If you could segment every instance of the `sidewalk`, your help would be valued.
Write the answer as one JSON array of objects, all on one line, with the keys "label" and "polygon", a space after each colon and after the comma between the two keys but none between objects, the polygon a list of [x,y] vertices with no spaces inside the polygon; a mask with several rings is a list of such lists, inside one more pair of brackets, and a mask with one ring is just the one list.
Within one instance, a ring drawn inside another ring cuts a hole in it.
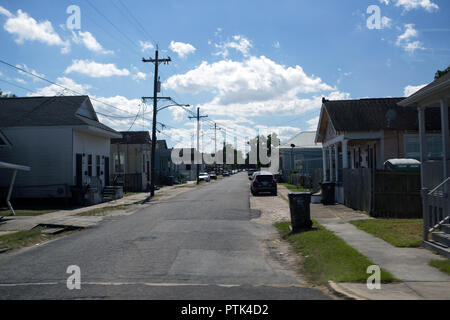
[{"label": "sidewalk", "polygon": [[112,207],[123,205],[139,204],[144,205],[168,199],[190,189],[190,187],[195,187],[191,181],[181,188],[179,186],[165,187],[156,191],[155,197],[147,204],[141,204],[149,197],[149,193],[141,193],[128,196],[120,199],[91,206],[70,210],[63,210],[36,216],[10,216],[4,217],[0,226],[0,235],[9,233],[12,231],[19,231],[30,230],[39,225],[52,225],[64,227],[81,228],[85,228],[93,226],[103,220],[107,216],[79,216],[78,214],[96,209]]},{"label": "sidewalk", "polygon": [[[417,248],[398,248],[357,228],[348,222],[353,220],[364,219],[371,219],[366,213],[350,209],[342,205],[326,206],[319,204],[311,204],[311,217],[329,230],[333,232],[376,264],[388,271],[403,282],[391,284],[382,284],[382,290],[368,290],[366,284],[346,283],[334,284],[337,291],[341,290],[345,294],[363,299],[450,299],[450,277],[427,264],[431,259],[445,259],[425,249]],[[283,197],[287,198],[289,190],[283,186],[279,186],[279,192]]]}]

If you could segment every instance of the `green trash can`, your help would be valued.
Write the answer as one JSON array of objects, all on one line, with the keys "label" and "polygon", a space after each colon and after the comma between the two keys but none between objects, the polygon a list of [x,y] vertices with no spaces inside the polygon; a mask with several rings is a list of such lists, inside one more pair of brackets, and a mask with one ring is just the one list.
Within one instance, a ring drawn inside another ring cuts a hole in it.
[{"label": "green trash can", "polygon": [[325,205],[334,205],[335,203],[335,183],[333,182],[326,182],[321,184],[322,196],[322,203]]},{"label": "green trash can", "polygon": [[311,193],[303,193],[289,193],[288,197],[289,201],[291,220],[292,232],[296,233],[304,231],[311,229],[313,223],[312,222],[310,217],[310,213]]}]

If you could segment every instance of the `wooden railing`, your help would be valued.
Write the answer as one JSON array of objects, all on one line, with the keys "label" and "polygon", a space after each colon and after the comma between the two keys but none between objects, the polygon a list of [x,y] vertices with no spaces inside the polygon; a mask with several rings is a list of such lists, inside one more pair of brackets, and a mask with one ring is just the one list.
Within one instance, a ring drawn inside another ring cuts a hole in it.
[{"label": "wooden railing", "polygon": [[424,240],[428,240],[428,235],[433,232],[437,229],[443,224],[450,220],[449,210],[450,206],[450,199],[448,193],[442,190],[450,181],[450,177],[449,177],[441,183],[430,191],[424,187],[423,191],[424,211]]}]

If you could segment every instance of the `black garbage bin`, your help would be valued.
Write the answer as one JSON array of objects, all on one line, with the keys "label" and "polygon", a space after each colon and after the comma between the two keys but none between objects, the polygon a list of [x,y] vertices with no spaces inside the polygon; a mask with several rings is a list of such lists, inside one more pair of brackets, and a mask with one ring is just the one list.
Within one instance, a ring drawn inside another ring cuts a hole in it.
[{"label": "black garbage bin", "polygon": [[332,182],[321,183],[322,197],[322,203],[325,205],[334,205],[335,203],[335,184],[336,183]]},{"label": "black garbage bin", "polygon": [[173,176],[168,176],[167,179],[167,185],[169,186],[173,186],[174,178]]},{"label": "black garbage bin", "polygon": [[301,192],[303,193],[289,193],[288,198],[289,196],[289,201],[291,220],[292,232],[295,233],[311,229],[312,225],[312,222],[310,218],[310,213],[311,193],[307,193]]}]

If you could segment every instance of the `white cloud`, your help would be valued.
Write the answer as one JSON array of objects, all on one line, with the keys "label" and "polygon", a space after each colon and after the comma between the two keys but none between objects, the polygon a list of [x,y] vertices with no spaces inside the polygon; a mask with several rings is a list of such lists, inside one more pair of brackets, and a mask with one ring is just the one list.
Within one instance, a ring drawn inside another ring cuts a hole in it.
[{"label": "white cloud", "polygon": [[150,42],[144,41],[139,41],[139,44],[141,48],[142,52],[145,52],[149,50],[154,49],[154,45]]},{"label": "white cloud", "polygon": [[412,86],[410,85],[405,87],[404,90],[404,96],[407,97],[411,96],[413,94],[421,89],[427,85],[428,84],[422,84],[424,85]]},{"label": "white cloud", "polygon": [[306,75],[301,66],[291,67],[284,67],[265,57],[251,57],[242,62],[228,60],[224,60],[213,63],[203,62],[197,67],[184,74],[175,75],[169,78],[164,84],[164,88],[174,90],[179,92],[194,93],[198,93],[204,91],[217,93],[214,103],[224,105],[239,104],[251,102],[263,102],[281,98],[287,101],[299,93],[313,93],[323,91],[330,91],[335,89],[323,82],[320,78]]},{"label": "white cloud", "polygon": [[[320,108],[322,96],[327,96],[331,99],[348,99],[349,94],[340,92],[323,82],[320,78],[306,75],[301,66],[291,67],[284,67],[265,57],[252,57],[242,62],[224,60],[211,64],[206,62],[184,74],[171,76],[164,84],[164,88],[180,92],[193,93],[208,92],[216,95],[212,100],[198,106],[207,114],[235,117],[244,115],[245,117],[275,115],[299,114]],[[298,98],[298,94],[317,94],[312,97]]]},{"label": "white cloud", "polygon": [[13,16],[11,12],[1,6],[0,7],[0,14],[1,14],[9,18]]},{"label": "white cloud", "polygon": [[[17,64],[16,67],[20,68],[28,72],[43,78],[46,75],[38,73],[36,70],[32,69],[31,69],[25,64]],[[33,79],[34,82],[39,81],[39,79],[31,75],[19,70],[18,72],[21,74],[22,74]]]},{"label": "white cloud", "polygon": [[381,20],[381,28],[383,29],[387,28],[391,28],[392,26],[392,19],[389,18],[385,16],[383,16]]},{"label": "white cloud", "polygon": [[234,37],[233,35],[233,40],[218,44],[215,44],[215,47],[220,50],[214,55],[220,55],[226,59],[229,55],[229,49],[234,49],[242,53],[246,58],[249,54],[249,52],[252,47],[252,43],[246,38],[243,36],[239,35],[235,35]]},{"label": "white cloud", "polygon": [[394,4],[398,7],[403,7],[405,11],[409,11],[415,9],[424,9],[429,12],[433,12],[439,10],[439,6],[431,1],[429,0],[396,0],[396,4]]},{"label": "white cloud", "polygon": [[2,14],[8,17],[4,25],[4,29],[11,34],[16,36],[15,43],[22,44],[26,41],[37,41],[52,46],[58,46],[62,47],[61,52],[67,54],[70,50],[70,41],[63,41],[59,35],[55,31],[50,21],[46,20],[38,23],[34,18],[30,17],[27,13],[23,12],[19,9],[16,16],[15,16],[5,9],[3,7]]},{"label": "white cloud", "polygon": [[82,43],[88,50],[98,53],[105,54],[110,54],[115,53],[111,50],[105,50],[101,45],[91,33],[87,31],[86,32],[78,31],[78,33],[74,32],[72,32],[73,36],[73,41],[78,44]]},{"label": "white cloud", "polygon": [[177,53],[180,58],[183,58],[190,54],[195,52],[196,50],[196,48],[192,45],[188,43],[178,42],[171,41],[170,46],[169,44],[169,49],[176,53]]},{"label": "white cloud", "polygon": [[307,129],[311,131],[316,131],[318,126],[319,119],[320,117],[318,116],[316,117],[311,119],[307,121],[306,122],[311,126]]},{"label": "white cloud", "polygon": [[26,84],[27,83],[24,79],[20,78],[15,78],[15,81],[22,84]]},{"label": "white cloud", "polygon": [[139,82],[141,80],[146,80],[147,76],[145,73],[138,71],[137,73],[132,75],[132,79]]},{"label": "white cloud", "polygon": [[[38,89],[37,91],[27,95],[30,96],[53,96],[62,94],[63,95],[75,95],[73,91],[66,90],[54,84]],[[78,84],[73,80],[69,78],[65,77],[58,77],[56,83],[60,85],[71,89],[81,94],[87,94],[87,90],[91,88],[91,86],[86,84]]]},{"label": "white cloud", "polygon": [[427,49],[423,47],[422,43],[418,40],[413,41],[412,39],[416,38],[418,37],[418,33],[416,29],[414,24],[405,24],[404,26],[405,28],[404,33],[398,36],[397,40],[396,41],[396,45],[403,48],[406,52],[413,53],[417,50],[425,50]]},{"label": "white cloud", "polygon": [[68,67],[65,71],[66,74],[76,72],[95,78],[107,77],[116,76],[126,76],[130,75],[129,70],[125,69],[118,69],[113,63],[107,64],[97,63],[97,62],[86,60],[73,60],[72,65]]}]

